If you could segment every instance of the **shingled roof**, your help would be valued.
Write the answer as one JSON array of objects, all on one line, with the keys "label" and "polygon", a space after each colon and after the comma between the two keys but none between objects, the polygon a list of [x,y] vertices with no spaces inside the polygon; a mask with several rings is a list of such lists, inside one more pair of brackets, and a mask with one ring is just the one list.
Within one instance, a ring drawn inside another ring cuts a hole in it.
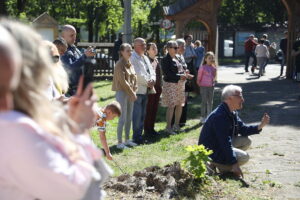
[{"label": "shingled roof", "polygon": [[180,12],[186,8],[195,4],[198,0],[178,0],[177,2],[173,4],[168,6],[164,6],[163,8],[164,12],[164,15],[169,16],[175,15],[176,14]]}]

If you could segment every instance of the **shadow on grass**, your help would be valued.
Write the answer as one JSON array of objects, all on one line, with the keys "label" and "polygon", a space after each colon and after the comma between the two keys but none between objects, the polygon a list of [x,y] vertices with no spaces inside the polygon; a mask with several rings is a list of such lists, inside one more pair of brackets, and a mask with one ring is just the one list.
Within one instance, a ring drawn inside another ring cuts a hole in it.
[{"label": "shadow on grass", "polygon": [[219,175],[220,179],[222,179],[224,181],[230,179],[228,180],[232,180],[239,181],[241,183],[241,187],[246,187],[247,189],[250,185],[242,178],[236,176],[231,172],[225,172],[227,173],[223,173]]},{"label": "shadow on grass", "polygon": [[112,99],[116,98],[115,97],[115,95],[111,95],[113,96],[109,96],[104,98],[105,97],[100,97],[99,101],[106,101]]},{"label": "shadow on grass", "polygon": [[109,82],[105,84],[101,84],[94,86],[94,90],[95,89],[103,87],[110,85],[111,85],[111,82]]}]

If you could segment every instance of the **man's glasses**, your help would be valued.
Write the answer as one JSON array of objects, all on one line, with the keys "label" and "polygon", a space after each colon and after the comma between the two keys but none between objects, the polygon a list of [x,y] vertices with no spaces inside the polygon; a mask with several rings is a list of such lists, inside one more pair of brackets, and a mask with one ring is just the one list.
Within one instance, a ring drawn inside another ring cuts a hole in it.
[{"label": "man's glasses", "polygon": [[60,58],[58,55],[54,55],[53,57],[52,55],[52,60],[54,63],[58,63]]}]

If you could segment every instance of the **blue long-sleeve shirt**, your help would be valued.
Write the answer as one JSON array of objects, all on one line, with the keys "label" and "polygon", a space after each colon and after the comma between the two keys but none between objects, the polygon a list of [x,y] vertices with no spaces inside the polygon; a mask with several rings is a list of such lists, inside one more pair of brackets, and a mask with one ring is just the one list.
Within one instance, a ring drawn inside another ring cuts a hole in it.
[{"label": "blue long-sleeve shirt", "polygon": [[223,102],[209,115],[201,131],[198,144],[203,144],[207,149],[213,150],[213,154],[210,155],[210,157],[213,161],[217,163],[231,165],[237,163],[237,159],[232,147],[232,140],[233,136],[237,136],[239,134],[243,136],[248,136],[253,134],[257,134],[262,130],[258,130],[258,126],[249,126],[245,125],[239,117],[237,112],[230,112],[229,108],[227,104]]},{"label": "blue long-sleeve shirt", "polygon": [[65,68],[68,73],[69,77],[69,84],[71,88],[77,86],[79,81],[80,76],[82,75],[84,62],[86,58],[87,58],[85,54],[83,54],[77,49],[75,45],[70,45],[72,46],[68,46],[68,48],[64,55],[61,58],[62,61]]}]

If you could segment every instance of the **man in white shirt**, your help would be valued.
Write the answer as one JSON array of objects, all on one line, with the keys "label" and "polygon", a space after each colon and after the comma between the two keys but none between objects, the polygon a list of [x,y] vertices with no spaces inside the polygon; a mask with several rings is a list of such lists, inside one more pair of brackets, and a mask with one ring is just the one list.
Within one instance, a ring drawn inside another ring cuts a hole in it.
[{"label": "man in white shirt", "polygon": [[131,62],[134,67],[137,77],[137,82],[138,88],[136,93],[137,95],[137,99],[134,103],[132,123],[133,123],[133,141],[138,144],[142,144],[143,142],[142,138],[142,134],[144,126],[144,121],[146,112],[147,100],[148,92],[153,89],[156,79],[156,75],[154,71],[148,58],[144,54],[146,50],[146,41],[142,38],[136,38],[134,41],[134,51],[130,59]]}]

